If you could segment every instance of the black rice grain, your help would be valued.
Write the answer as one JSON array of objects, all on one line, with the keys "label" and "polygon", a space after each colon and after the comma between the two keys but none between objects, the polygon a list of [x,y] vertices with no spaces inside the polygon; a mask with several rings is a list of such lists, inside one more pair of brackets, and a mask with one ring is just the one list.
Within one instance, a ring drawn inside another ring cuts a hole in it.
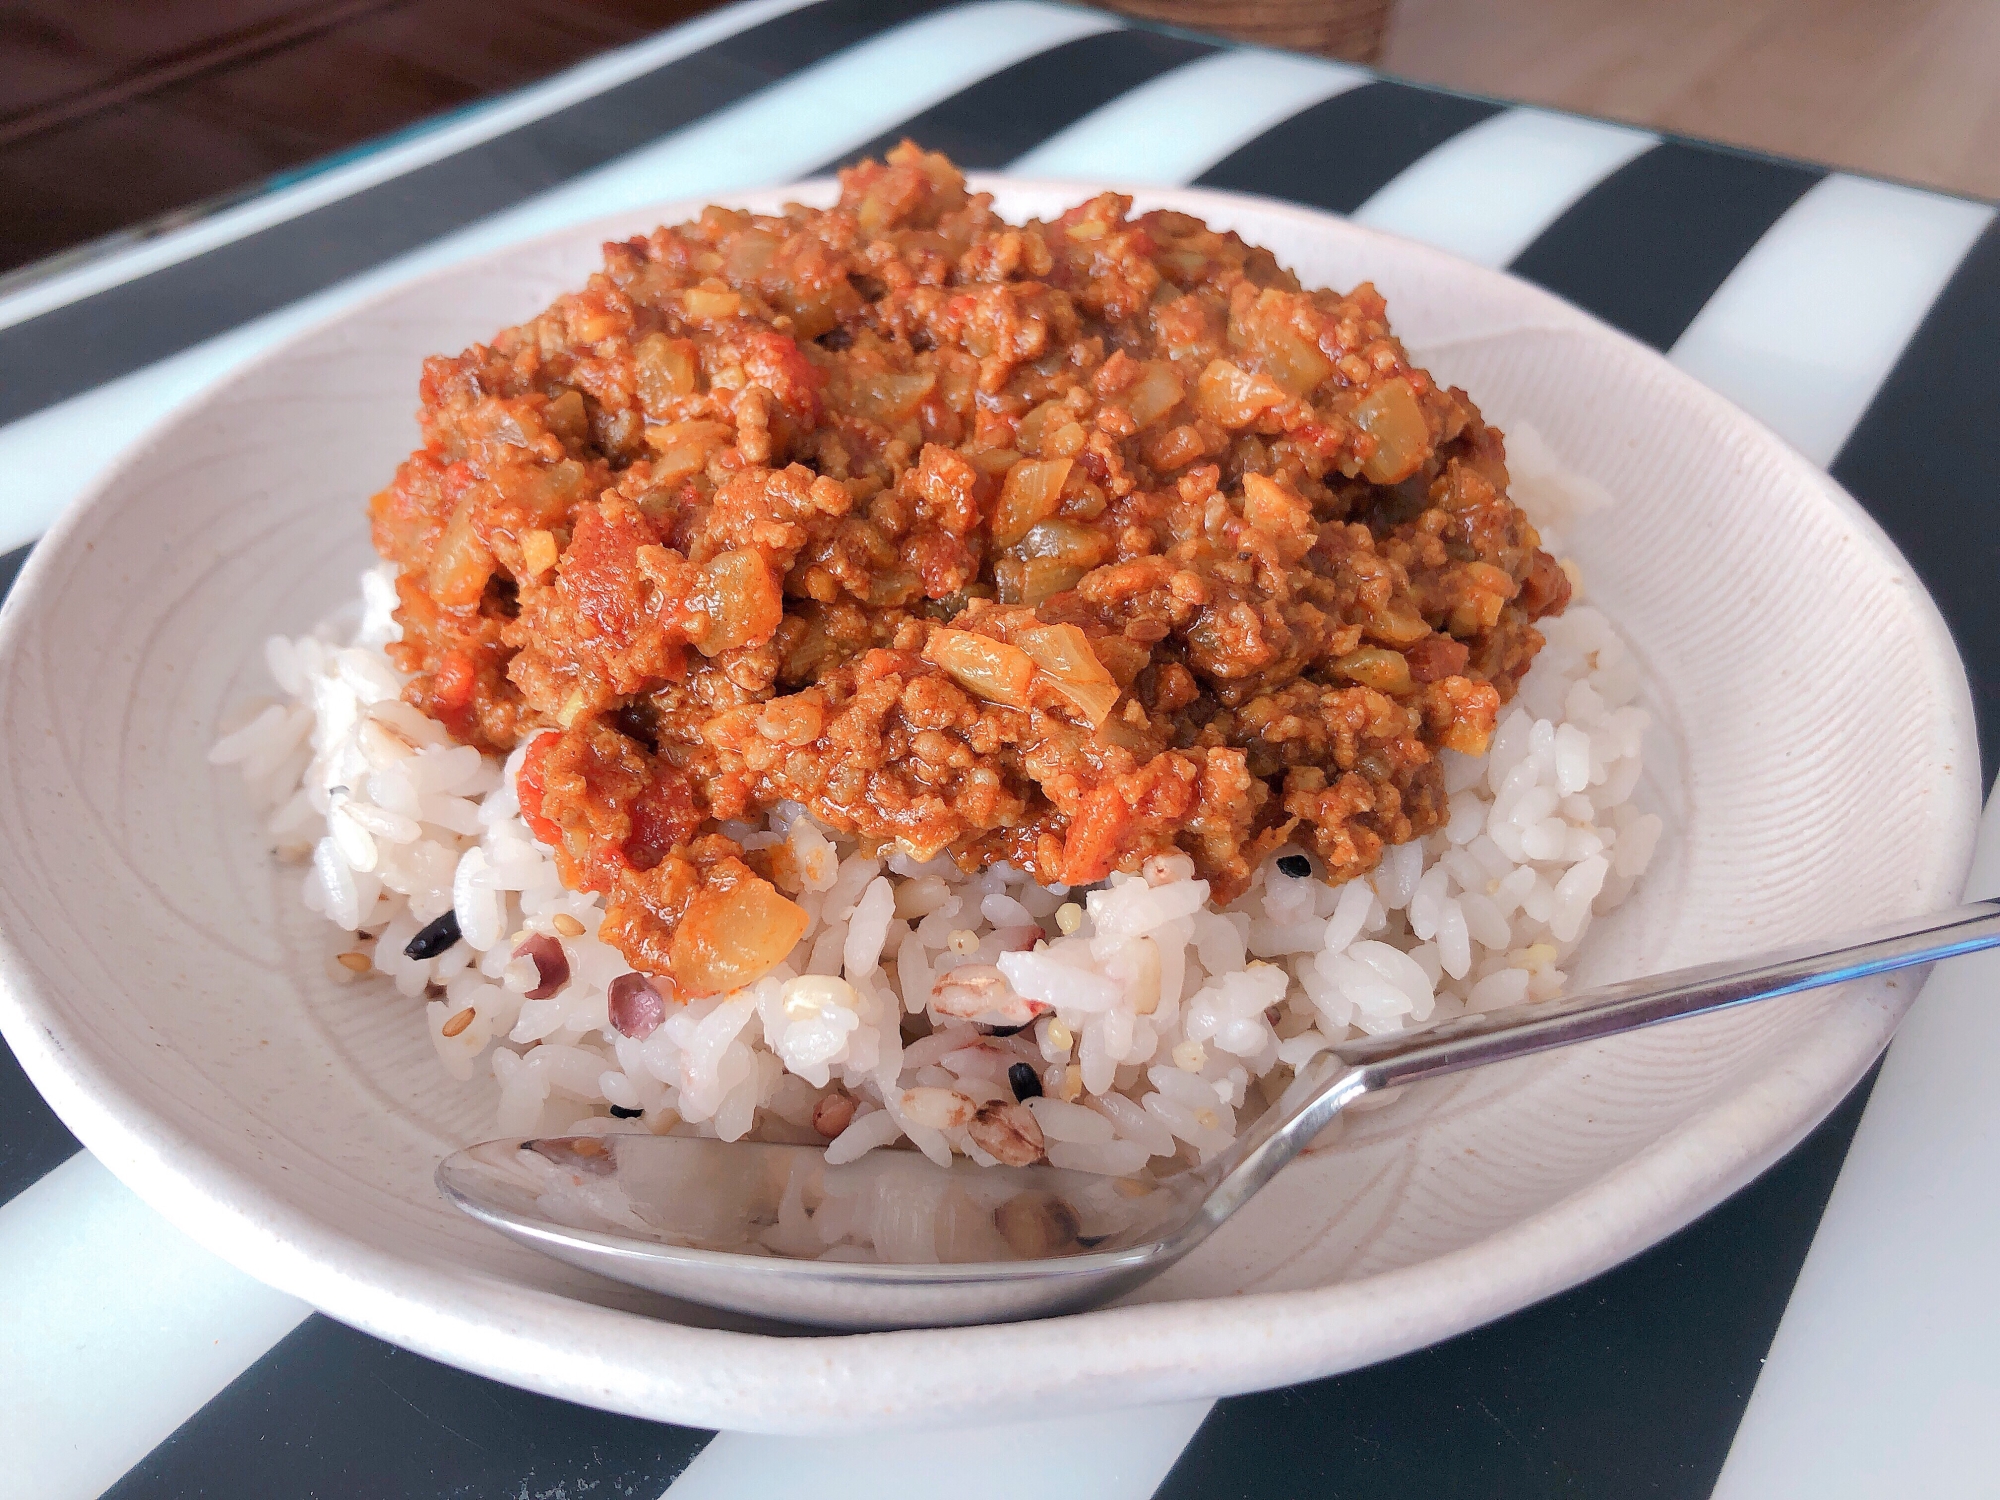
[{"label": "black rice grain", "polygon": [[461,931],[455,910],[447,910],[444,914],[427,925],[412,938],[403,950],[406,957],[415,960],[427,960],[443,954],[461,939]]},{"label": "black rice grain", "polygon": [[1022,1101],[1043,1095],[1042,1081],[1035,1069],[1028,1062],[1016,1062],[1008,1069],[1008,1081],[1017,1101]]}]

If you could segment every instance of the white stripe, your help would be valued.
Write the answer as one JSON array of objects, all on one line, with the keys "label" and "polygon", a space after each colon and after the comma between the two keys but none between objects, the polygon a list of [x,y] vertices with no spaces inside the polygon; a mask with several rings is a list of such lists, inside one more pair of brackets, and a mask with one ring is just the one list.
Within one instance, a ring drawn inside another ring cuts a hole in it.
[{"label": "white stripe", "polygon": [[1079,38],[1121,28],[1115,17],[1027,0],[984,0],[909,23],[843,52],[787,81],[576,179],[447,242],[454,256],[465,254],[461,240],[485,250],[582,220],[662,200],[781,183],[873,138],[906,118],[1027,57]]},{"label": "white stripe", "polygon": [[171,1227],[86,1153],[77,1155],[0,1207],[0,1477],[0,1495],[14,1500],[89,1500],[107,1487],[301,1322],[310,1308],[239,1273]]},{"label": "white stripe", "polygon": [[1356,222],[1423,241],[1487,266],[1505,266],[1591,187],[1659,141],[1649,132],[1531,109],[1511,109],[1467,129],[1427,154],[1383,187],[1352,215]]},{"label": "white stripe", "polygon": [[[1089,1497],[1093,1500],[1149,1500],[1214,1403],[1191,1402],[984,1428],[808,1439],[719,1434],[668,1489],[663,1500],[745,1500],[749,1497],[801,1496],[813,1500],[883,1500],[887,1497],[941,1496],[956,1500],[1017,1500],[1036,1495]],[[995,1385],[1005,1385],[1005,1370],[994,1371]]]},{"label": "white stripe", "polygon": [[1669,352],[1671,361],[1758,417],[1815,462],[1830,464],[1957,265],[1993,217],[1993,208],[1906,187],[1835,174],[1815,185],[1786,212],[1739,263]]},{"label": "white stripe", "polygon": [[1134,185],[1173,185],[1187,182],[1279,122],[1321,101],[1373,80],[1373,74],[1354,66],[1244,48],[1208,56],[1182,65],[1105,104],[1012,163],[1007,170],[1028,177],[1108,181]]},{"label": "white stripe", "polygon": [[200,345],[0,429],[0,474],[8,477],[0,503],[0,552],[32,540],[117,457],[105,434],[136,437],[182,400],[289,335],[340,309],[428,270],[580,221],[678,196],[696,196],[786,181],[989,74],[1062,42],[1120,27],[1116,19],[1027,0],[986,0],[905,25],[851,48],[753,97],[569,183]]},{"label": "white stripe", "polygon": [[814,0],[749,0],[590,60],[541,83],[444,118],[353,159],[340,160],[242,204],[0,297],[1,328],[281,222],[528,124],[772,18],[804,7]]},{"label": "white stripe", "polygon": [[[2000,1294],[1994,1276],[1995,1247],[2000,1244],[2000,1093],[1992,1085],[1992,1061],[2000,1052],[2000,952],[1956,959],[1936,970],[1890,1048],[1718,1482],[1715,1500],[1869,1500],[1886,1495],[1971,1497],[1994,1495],[2000,1458]],[[2000,796],[1988,805],[1967,897],[2000,894]]]}]

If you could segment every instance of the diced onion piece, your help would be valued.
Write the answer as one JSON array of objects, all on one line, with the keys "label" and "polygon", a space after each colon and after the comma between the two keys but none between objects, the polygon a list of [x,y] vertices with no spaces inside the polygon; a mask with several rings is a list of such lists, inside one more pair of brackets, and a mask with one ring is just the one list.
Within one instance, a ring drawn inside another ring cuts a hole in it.
[{"label": "diced onion piece", "polygon": [[1265,290],[1240,319],[1233,317],[1228,331],[1230,344],[1251,354],[1260,369],[1294,397],[1304,397],[1333,373],[1334,365],[1303,330],[1292,322],[1289,304],[1295,300],[1275,290]]},{"label": "diced onion piece", "polygon": [[821,283],[803,279],[785,278],[779,286],[766,289],[766,296],[793,319],[795,339],[815,339],[839,326],[844,321],[858,314],[863,304],[861,297],[845,276]]},{"label": "diced onion piece", "polygon": [[1014,708],[1027,708],[1036,665],[1024,651],[992,638],[965,631],[943,628],[932,632],[923,654],[966,689],[982,699]]},{"label": "diced onion piece", "polygon": [[994,576],[1003,603],[1036,607],[1055,595],[1075,588],[1090,569],[1050,557],[1019,558],[1007,555],[995,563]]},{"label": "diced onion piece", "polygon": [[733,991],[753,983],[786,959],[808,926],[808,913],[779,893],[770,883],[754,876],[723,892],[705,890],[695,896],[673,934],[669,949],[669,966],[678,987],[694,996]]},{"label": "diced onion piece", "polygon": [[911,568],[892,566],[873,571],[866,601],[873,608],[900,608],[909,606],[921,596],[923,589],[921,576]]},{"label": "diced onion piece", "polygon": [[1147,361],[1140,377],[1122,396],[1125,409],[1139,428],[1143,429],[1167,415],[1182,400],[1185,393],[1185,383],[1179,371],[1170,361]]},{"label": "diced onion piece", "polygon": [[1088,435],[1076,420],[1075,413],[1063,399],[1052,399],[1041,404],[1021,419],[1017,431],[1017,447],[1048,461],[1072,457],[1085,445]]},{"label": "diced onion piece", "polygon": [[574,506],[596,492],[583,465],[573,460],[566,459],[553,464],[513,468],[506,477],[504,492],[509,509],[545,527],[565,524]]},{"label": "diced onion piece", "polygon": [[1073,413],[1064,401],[1058,398],[1045,401],[1022,417],[1017,425],[1017,445],[1025,454],[1040,454],[1044,435],[1049,431],[1073,421]]},{"label": "diced onion piece", "polygon": [[1042,521],[1031,528],[1011,549],[1013,554],[1024,559],[1049,558],[1087,570],[1099,566],[1111,557],[1115,549],[1111,538],[1102,531],[1074,521],[1059,518]]},{"label": "diced onion piece", "polygon": [[749,550],[735,550],[718,555],[703,567],[699,603],[709,619],[696,645],[707,656],[768,640],[783,621],[783,601],[780,583],[760,554]]},{"label": "diced onion piece", "polygon": [[542,413],[542,422],[546,429],[568,443],[581,443],[587,441],[589,436],[587,411],[582,394],[575,389],[567,389],[546,404]]},{"label": "diced onion piece", "polygon": [[1074,684],[1051,675],[1047,680],[1051,686],[1076,706],[1094,729],[1103,725],[1109,718],[1119,698],[1120,690],[1116,684]]},{"label": "diced onion piece", "polygon": [[735,316],[741,309],[742,297],[739,291],[696,287],[682,292],[683,308],[686,318],[700,322],[721,320]]},{"label": "diced onion piece", "polygon": [[1089,435],[1079,423],[1071,421],[1056,427],[1044,435],[1038,447],[1038,453],[1046,459],[1072,458],[1086,446]]},{"label": "diced onion piece", "polygon": [[645,440],[656,456],[652,464],[652,476],[655,481],[664,482],[687,477],[704,469],[712,452],[731,438],[733,429],[720,422],[700,420],[650,426],[645,431]]},{"label": "diced onion piece", "polygon": [[1045,670],[1075,683],[1110,683],[1113,677],[1096,655],[1088,638],[1078,626],[1070,624],[1035,627],[1020,631],[1015,638],[1019,646],[1036,664]]},{"label": "diced onion piece", "polygon": [[1399,612],[1392,609],[1372,613],[1367,628],[1368,635],[1398,647],[1411,645],[1426,638],[1432,633],[1429,625],[1419,614]]},{"label": "diced onion piece", "polygon": [[1047,460],[1023,459],[1009,469],[996,505],[991,531],[995,545],[1007,547],[1026,534],[1031,527],[1053,515],[1059,506],[1061,493],[1073,463],[1069,458]]},{"label": "diced onion piece", "polygon": [[478,603],[495,566],[492,554],[480,539],[474,527],[471,497],[459,501],[448,520],[430,561],[426,582],[432,598],[441,605],[460,606]]},{"label": "diced onion piece", "polygon": [[780,247],[778,236],[765,231],[753,229],[742,231],[731,237],[723,271],[726,278],[735,283],[753,282],[770,264]]},{"label": "diced onion piece", "polygon": [[852,404],[864,415],[886,424],[895,424],[911,418],[936,386],[936,371],[901,373],[884,371],[870,373],[857,378],[852,390]]},{"label": "diced onion piece", "polygon": [[1225,429],[1237,430],[1250,427],[1265,410],[1284,404],[1289,398],[1283,389],[1267,377],[1249,372],[1228,361],[1217,359],[1210,363],[1199,378],[1193,404],[1199,412]]},{"label": "diced onion piece", "polygon": [[1356,424],[1376,442],[1376,450],[1362,466],[1363,476],[1375,484],[1395,484],[1413,476],[1421,466],[1431,444],[1428,426],[1409,381],[1399,377],[1379,385],[1358,403],[1352,414]]},{"label": "diced onion piece", "polygon": [[691,341],[672,339],[658,331],[640,340],[632,351],[639,392],[647,411],[660,411],[677,398],[695,394],[697,390],[698,364],[696,347]]},{"label": "diced onion piece", "polygon": [[1020,632],[1016,638],[1022,650],[1046,673],[1049,684],[1076,705],[1095,729],[1108,718],[1121,692],[1115,680],[1096,655],[1082,629],[1072,624],[1038,627]]},{"label": "diced onion piece", "polygon": [[1374,647],[1362,647],[1334,661],[1334,669],[1342,675],[1385,694],[1405,695],[1413,691],[1414,685],[1406,658],[1400,652]]},{"label": "diced onion piece", "polygon": [[1076,587],[1086,573],[1108,561],[1114,550],[1112,541],[1103,532],[1077,522],[1051,518],[1037,523],[995,564],[995,577],[1004,601],[1035,607],[1054,594]]}]

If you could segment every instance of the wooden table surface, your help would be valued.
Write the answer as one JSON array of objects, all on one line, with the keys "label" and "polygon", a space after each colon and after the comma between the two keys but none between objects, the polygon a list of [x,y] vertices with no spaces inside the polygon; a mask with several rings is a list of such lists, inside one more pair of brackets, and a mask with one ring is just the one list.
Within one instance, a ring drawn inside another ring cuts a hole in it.
[{"label": "wooden table surface", "polygon": [[0,272],[233,191],[436,114],[521,85],[715,7],[714,0],[146,0],[11,0],[0,15],[0,202]]}]

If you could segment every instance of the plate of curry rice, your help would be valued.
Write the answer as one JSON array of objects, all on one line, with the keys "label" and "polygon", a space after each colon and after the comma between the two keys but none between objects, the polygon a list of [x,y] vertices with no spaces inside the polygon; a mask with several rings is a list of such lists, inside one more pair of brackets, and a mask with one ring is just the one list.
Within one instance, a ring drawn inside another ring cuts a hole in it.
[{"label": "plate of curry rice", "polygon": [[[1125,1188],[1224,1151],[1309,1060],[1346,1042],[1948,905],[1968,862],[1980,791],[1965,676],[1937,610],[1888,540],[1820,470],[1647,349],[1508,275],[1295,206],[1221,193],[981,178],[909,146],[831,179],[584,225],[419,279],[294,340],[163,423],[37,549],[0,618],[7,870],[0,878],[0,1023],[31,1076],[85,1143],[149,1202],[229,1260],[350,1323],[437,1358],[574,1401],[694,1425],[795,1432],[1025,1417],[1272,1387],[1359,1366],[1476,1326],[1636,1254],[1742,1185],[1810,1129],[1867,1068],[1915,993],[1899,975],[1413,1088],[1341,1124],[1184,1264],[1099,1312],[984,1328],[812,1337],[650,1297],[530,1253],[458,1215],[430,1186],[440,1157],[489,1136],[657,1132],[991,1165],[1044,1161]],[[829,1195],[811,1221],[829,1256],[952,1260],[975,1244],[946,1194],[926,1212]]]}]

